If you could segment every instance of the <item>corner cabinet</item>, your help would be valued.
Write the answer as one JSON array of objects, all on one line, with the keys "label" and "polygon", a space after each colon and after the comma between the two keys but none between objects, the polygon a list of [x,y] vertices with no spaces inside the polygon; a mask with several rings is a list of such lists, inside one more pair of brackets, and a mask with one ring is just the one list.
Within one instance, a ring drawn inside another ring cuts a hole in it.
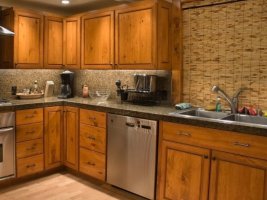
[{"label": "corner cabinet", "polygon": [[114,65],[114,11],[108,11],[104,12],[98,11],[100,12],[95,12],[89,13],[82,17],[82,53],[81,60],[83,69],[112,69]]},{"label": "corner cabinet", "polygon": [[61,106],[56,106],[52,107],[45,107],[44,110],[44,139],[45,147],[44,145],[45,153],[45,170],[61,166],[62,165],[63,157],[62,149],[63,145],[63,107]]},{"label": "corner cabinet", "polygon": [[45,16],[44,31],[44,68],[48,68],[57,69],[63,68],[63,22],[63,18],[59,17],[47,16]]},{"label": "corner cabinet", "polygon": [[75,16],[64,19],[64,36],[63,61],[63,65],[65,68],[72,69],[80,69],[81,63],[80,65],[81,59],[80,49],[81,43],[80,37],[81,31],[80,32],[81,25],[81,21],[79,16]]},{"label": "corner cabinet", "polygon": [[238,199],[247,200],[266,200],[267,194],[267,138],[263,137],[232,132],[172,123],[166,122],[160,122],[160,137],[159,160],[158,162],[159,168],[157,188],[157,199],[162,200],[170,200],[183,199],[187,200],[196,199],[207,200],[205,199],[216,200],[234,200]]},{"label": "corner cabinet", "polygon": [[171,4],[164,1],[149,1],[147,2],[143,2],[130,4],[115,11],[115,58],[116,68],[121,69],[171,69],[171,47],[170,43],[171,25]]},{"label": "corner cabinet", "polygon": [[78,144],[79,116],[79,108],[64,106],[64,142],[63,151],[64,161],[64,165],[75,170],[78,170]]},{"label": "corner cabinet", "polygon": [[14,31],[15,33],[14,37],[5,37],[1,38],[1,49],[5,49],[5,51],[1,52],[1,68],[43,68],[43,26],[44,16],[36,12],[26,11],[20,9],[16,9],[10,8],[2,11],[1,24]]}]

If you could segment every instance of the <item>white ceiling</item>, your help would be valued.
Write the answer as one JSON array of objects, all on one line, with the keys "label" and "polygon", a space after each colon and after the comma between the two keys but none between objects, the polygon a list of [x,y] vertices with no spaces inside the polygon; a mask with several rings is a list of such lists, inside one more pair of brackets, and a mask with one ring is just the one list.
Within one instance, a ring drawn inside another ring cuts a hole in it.
[{"label": "white ceiling", "polygon": [[5,7],[19,6],[20,7],[29,8],[44,11],[48,11],[64,15],[69,15],[76,14],[80,12],[97,9],[105,7],[117,5],[130,2],[137,1],[143,1],[141,0],[122,0],[118,1],[112,0],[70,0],[70,4],[66,5],[62,5],[60,0],[0,0],[0,6]]}]

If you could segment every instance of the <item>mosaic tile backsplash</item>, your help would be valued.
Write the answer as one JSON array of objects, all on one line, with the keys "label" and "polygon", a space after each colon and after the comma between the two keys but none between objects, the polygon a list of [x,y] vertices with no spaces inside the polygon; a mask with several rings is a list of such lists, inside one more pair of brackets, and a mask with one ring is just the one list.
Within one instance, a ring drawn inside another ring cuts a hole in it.
[{"label": "mosaic tile backsplash", "polygon": [[[85,84],[89,86],[89,89],[105,88],[111,91],[111,98],[116,98],[116,91],[115,80],[121,80],[123,85],[126,84],[130,87],[134,86],[133,74],[145,74],[143,73],[159,76],[160,83],[159,85],[159,89],[166,90],[168,94],[167,101],[170,101],[171,81],[171,76],[170,72],[161,70],[151,70],[147,71],[141,70],[135,71],[137,70],[78,70],[74,71],[75,75],[75,96],[82,96],[82,86]],[[47,80],[52,80],[55,84],[55,88],[54,93],[56,97],[59,93],[60,85],[61,84],[60,75],[63,71],[61,70],[16,70],[12,69],[8,70],[0,70],[0,97],[11,98],[11,86],[17,86],[19,92],[26,88],[33,87],[34,81],[37,80],[40,89],[44,89]]]},{"label": "mosaic tile backsplash", "polygon": [[[226,0],[204,0],[198,2],[183,4],[183,11],[183,100],[198,106],[204,106],[213,105],[217,95],[212,93],[211,89],[213,85],[217,85],[222,88],[225,92],[231,96],[241,87],[248,88],[240,95],[240,105],[252,105],[267,110],[267,11],[267,0],[249,0],[226,3],[225,5]],[[224,106],[227,106],[227,102],[223,101]]]}]

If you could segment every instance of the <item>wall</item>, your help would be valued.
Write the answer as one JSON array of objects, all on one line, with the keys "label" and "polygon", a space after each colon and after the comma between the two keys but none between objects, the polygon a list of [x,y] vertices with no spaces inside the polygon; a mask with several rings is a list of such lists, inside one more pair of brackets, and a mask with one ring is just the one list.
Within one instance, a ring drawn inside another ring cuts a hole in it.
[{"label": "wall", "polygon": [[[206,0],[198,2],[183,4],[183,100],[188,101],[197,106],[207,106],[214,103],[217,95],[212,93],[211,89],[213,85],[217,85],[227,92],[231,97],[239,87],[244,87],[249,89],[241,94],[241,105],[253,105],[267,110],[267,11],[267,0],[248,0],[223,4],[219,3],[227,1],[223,0]],[[221,5],[209,5],[218,3]]]},{"label": "wall", "polygon": [[[111,91],[111,98],[115,98],[116,94],[115,80],[121,80],[123,85],[126,84],[133,88],[133,74],[138,73],[143,74],[145,73],[153,75],[157,75],[162,78],[160,78],[160,82],[159,89],[167,90],[168,94],[168,101],[170,100],[171,82],[171,76],[170,72],[161,70],[152,70],[148,71],[142,70],[135,71],[137,70],[76,70],[75,73],[75,95],[80,96],[82,95],[82,85],[87,84],[89,87],[89,89],[106,88]],[[40,88],[43,89],[45,88],[45,84],[47,80],[51,80],[55,82],[55,95],[58,95],[61,81],[60,78],[60,74],[63,70],[16,70],[13,69],[9,70],[0,70],[0,97],[11,98],[11,86],[17,86],[19,92],[25,88],[32,87],[35,80],[37,80]]]}]

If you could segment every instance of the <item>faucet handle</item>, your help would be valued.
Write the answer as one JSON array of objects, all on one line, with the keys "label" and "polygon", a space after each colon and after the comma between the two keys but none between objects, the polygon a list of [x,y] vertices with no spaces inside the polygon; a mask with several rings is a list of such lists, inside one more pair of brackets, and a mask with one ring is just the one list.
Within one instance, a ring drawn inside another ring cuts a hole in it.
[{"label": "faucet handle", "polygon": [[239,97],[237,96],[241,95],[239,94],[245,90],[246,90],[250,89],[246,87],[242,87],[238,89],[237,92],[233,95],[233,99],[235,99]]}]

